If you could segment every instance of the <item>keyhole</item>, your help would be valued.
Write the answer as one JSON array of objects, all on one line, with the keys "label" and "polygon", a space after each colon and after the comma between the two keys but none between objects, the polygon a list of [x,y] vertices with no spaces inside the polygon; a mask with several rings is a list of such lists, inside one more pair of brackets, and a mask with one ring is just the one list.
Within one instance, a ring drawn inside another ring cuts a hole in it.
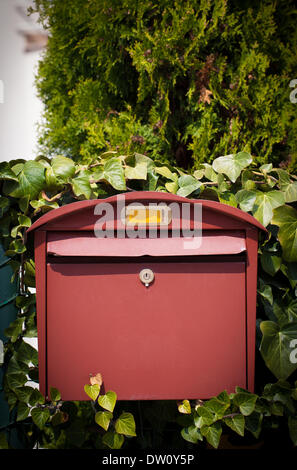
[{"label": "keyhole", "polygon": [[154,274],[152,270],[147,268],[142,270],[141,271],[139,275],[141,281],[147,288],[153,282],[154,278]]}]

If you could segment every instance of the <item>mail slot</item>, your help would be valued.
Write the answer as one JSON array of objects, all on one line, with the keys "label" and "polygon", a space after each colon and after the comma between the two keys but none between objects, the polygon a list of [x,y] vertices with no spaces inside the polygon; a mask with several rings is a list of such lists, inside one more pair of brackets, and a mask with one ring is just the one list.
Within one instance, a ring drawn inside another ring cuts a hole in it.
[{"label": "mail slot", "polygon": [[238,386],[253,391],[254,387],[257,257],[259,231],[267,231],[256,219],[236,208],[213,201],[187,199],[179,196],[158,192],[132,192],[98,200],[79,201],[56,209],[40,217],[27,232],[34,232],[35,244],[39,370],[40,391],[47,397],[51,386],[59,388],[63,400],[85,400],[84,384],[88,382],[90,374],[102,373],[104,390],[114,390],[120,400],[145,400],[210,398],[225,389],[230,393]]}]

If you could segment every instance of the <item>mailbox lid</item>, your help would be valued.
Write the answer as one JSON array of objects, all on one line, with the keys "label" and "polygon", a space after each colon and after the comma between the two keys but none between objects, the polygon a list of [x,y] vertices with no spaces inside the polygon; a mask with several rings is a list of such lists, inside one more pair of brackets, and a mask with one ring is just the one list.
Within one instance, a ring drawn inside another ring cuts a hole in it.
[{"label": "mailbox lid", "polygon": [[[245,275],[246,263],[242,261],[218,262],[161,262],[157,259],[143,262],[134,258],[131,262],[107,263],[63,262],[47,264],[47,388],[55,387],[60,390],[63,400],[86,400],[83,386],[89,380],[89,374],[103,373],[105,391],[115,390],[120,400],[204,398],[217,395],[223,388],[232,392],[236,386],[246,387],[246,314]],[[144,268],[152,269],[156,277],[148,289],[140,282],[139,273]]]},{"label": "mailbox lid", "polygon": [[148,255],[153,256],[203,255],[238,254],[246,251],[245,231],[206,231],[202,233],[201,237],[177,237],[173,236],[161,238],[96,238],[92,232],[48,232],[47,253],[56,256],[76,256],[80,257],[91,256],[105,256],[136,257]]}]

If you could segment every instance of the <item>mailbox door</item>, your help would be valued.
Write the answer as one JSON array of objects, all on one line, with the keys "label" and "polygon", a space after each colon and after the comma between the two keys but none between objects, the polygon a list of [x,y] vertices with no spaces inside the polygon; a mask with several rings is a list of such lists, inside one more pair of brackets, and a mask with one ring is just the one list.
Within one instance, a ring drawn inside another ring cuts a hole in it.
[{"label": "mailbox door", "polygon": [[[114,390],[121,400],[204,398],[213,396],[225,389],[231,393],[237,385],[246,388],[246,263],[241,258],[222,262],[219,257],[206,257],[209,259],[182,262],[176,258],[169,261],[135,259],[129,262],[87,262],[83,260],[48,262],[47,267],[47,389],[57,387],[61,392],[63,400],[86,400],[83,387],[89,380],[89,375],[99,372],[103,375],[105,391]],[[139,272],[145,268],[151,269],[155,275],[153,283],[146,287],[139,278]]]}]

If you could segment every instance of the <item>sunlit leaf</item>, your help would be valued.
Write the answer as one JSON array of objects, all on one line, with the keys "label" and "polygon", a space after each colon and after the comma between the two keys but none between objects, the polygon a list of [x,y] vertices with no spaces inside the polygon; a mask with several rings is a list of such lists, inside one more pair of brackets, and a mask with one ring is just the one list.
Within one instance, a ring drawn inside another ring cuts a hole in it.
[{"label": "sunlit leaf", "polygon": [[240,152],[238,153],[219,157],[214,160],[212,164],[213,169],[218,173],[223,173],[234,183],[240,175],[241,171],[245,168],[252,162],[252,158],[250,154],[246,152]]},{"label": "sunlit leaf", "polygon": [[289,262],[297,262],[297,211],[293,207],[286,205],[275,209],[273,214],[272,223],[279,226],[278,238],[281,244],[284,259]]},{"label": "sunlit leaf", "polygon": [[184,400],[178,404],[178,410],[180,413],[187,414],[191,414],[191,406],[189,400]]},{"label": "sunlit leaf", "polygon": [[113,415],[111,412],[107,411],[98,411],[95,416],[95,420],[97,424],[107,431],[109,427],[110,422],[113,417]]},{"label": "sunlit leaf", "polygon": [[100,392],[100,388],[98,384],[91,385],[87,384],[84,386],[84,390],[87,395],[94,401],[96,400]]},{"label": "sunlit leaf", "polygon": [[266,192],[257,191],[257,194],[252,211],[254,216],[260,223],[266,227],[271,222],[273,215],[273,209],[277,208],[283,205],[285,202],[284,194],[279,191],[274,190]]},{"label": "sunlit leaf", "polygon": [[112,391],[108,391],[105,395],[101,395],[98,400],[99,405],[103,408],[111,412],[112,412],[116,403],[117,397],[116,393]]},{"label": "sunlit leaf", "polygon": [[135,423],[134,418],[132,414],[128,412],[122,412],[122,413],[115,423],[115,429],[117,433],[122,434],[128,436],[136,436],[135,427]]}]

